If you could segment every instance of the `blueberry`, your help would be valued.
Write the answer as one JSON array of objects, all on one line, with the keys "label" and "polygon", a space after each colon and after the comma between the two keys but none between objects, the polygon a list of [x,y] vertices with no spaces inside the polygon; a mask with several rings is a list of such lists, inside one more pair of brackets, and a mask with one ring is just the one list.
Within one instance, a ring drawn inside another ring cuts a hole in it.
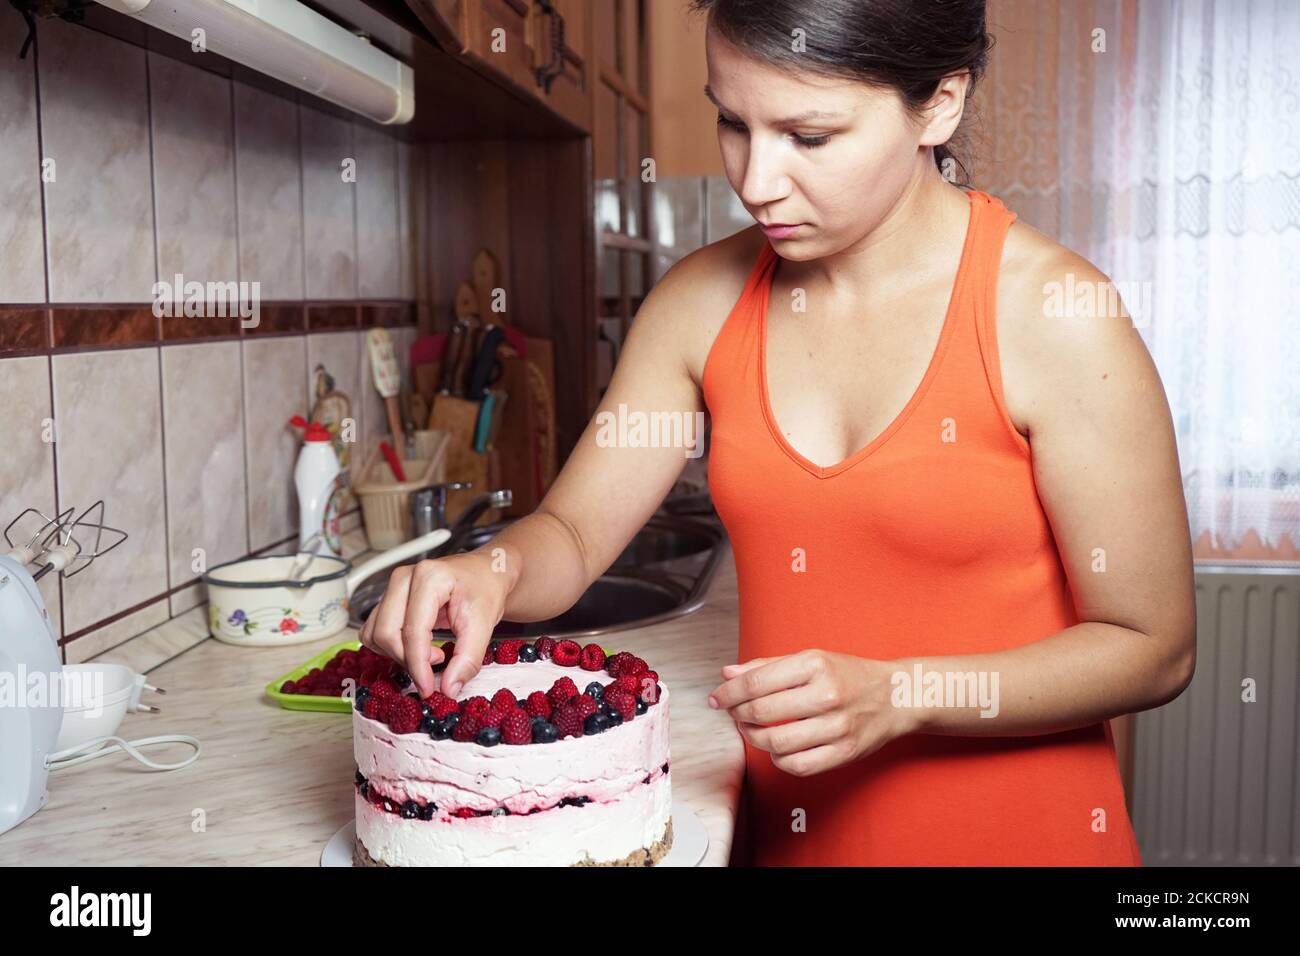
[{"label": "blueberry", "polygon": [[419,732],[428,734],[432,734],[436,721],[436,719],[430,715],[423,717],[418,727]]},{"label": "blueberry", "polygon": [[598,711],[587,716],[584,722],[584,733],[589,735],[600,733],[610,728],[611,724],[609,717],[603,713]]},{"label": "blueberry", "polygon": [[403,670],[398,670],[395,675],[394,679],[398,686],[404,690],[412,685],[413,681],[409,674]]},{"label": "blueberry", "polygon": [[494,657],[496,654],[500,645],[500,640],[491,640],[490,643],[490,649]]},{"label": "blueberry", "polygon": [[460,718],[460,712],[451,712],[444,719],[449,733],[455,728]]},{"label": "blueberry", "polygon": [[608,704],[601,711],[609,718],[611,727],[621,725],[624,719],[620,711]]},{"label": "blueberry", "polygon": [[432,725],[428,732],[429,736],[435,740],[443,740],[449,738],[451,733],[451,727],[445,718],[440,720],[436,719],[432,722]]},{"label": "blueberry", "polygon": [[518,658],[520,662],[527,662],[529,663],[538,661],[538,653],[536,648],[533,644],[529,643],[522,646],[519,651]]},{"label": "blueberry", "polygon": [[363,711],[366,702],[370,699],[371,694],[370,688],[363,686],[357,689],[355,693],[354,704],[357,711]]},{"label": "blueberry", "polygon": [[534,743],[548,743],[555,742],[559,737],[559,732],[557,727],[544,719],[538,718],[539,722],[534,722],[532,730],[532,738]]},{"label": "blueberry", "polygon": [[427,821],[432,819],[436,809],[436,805],[432,803],[429,803],[420,807],[418,815],[419,819]]},{"label": "blueberry", "polygon": [[428,703],[421,703],[421,713],[423,718],[427,718],[433,716],[433,709]]},{"label": "blueberry", "polygon": [[366,782],[366,778],[358,769],[355,773],[355,782],[358,786]]},{"label": "blueberry", "polygon": [[635,715],[644,715],[648,710],[648,705],[639,697],[637,697],[635,703]]},{"label": "blueberry", "polygon": [[419,807],[413,800],[408,800],[401,803],[400,816],[404,819],[414,819],[418,817],[419,813]]},{"label": "blueberry", "polygon": [[494,746],[500,743],[501,739],[501,733],[498,727],[489,726],[481,728],[476,741],[483,746]]},{"label": "blueberry", "polygon": [[605,688],[599,682],[593,681],[583,690],[585,694],[592,697],[598,704],[603,702],[604,698]]},{"label": "blueberry", "polygon": [[363,781],[360,786],[360,792],[363,799],[369,799],[369,785],[368,781]]},{"label": "blueberry", "polygon": [[509,815],[510,811],[505,807],[495,807],[491,812],[491,816],[498,816]]}]

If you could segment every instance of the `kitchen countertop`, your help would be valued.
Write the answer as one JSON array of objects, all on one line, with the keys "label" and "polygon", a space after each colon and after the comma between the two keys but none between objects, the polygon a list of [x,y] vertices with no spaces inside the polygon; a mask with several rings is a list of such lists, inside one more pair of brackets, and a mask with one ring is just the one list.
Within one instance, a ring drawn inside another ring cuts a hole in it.
[{"label": "kitchen countertop", "polygon": [[[282,648],[239,648],[206,637],[206,607],[198,607],[105,654],[100,659],[144,667],[132,659],[146,648],[162,663],[149,664],[149,683],[167,690],[166,696],[145,695],[163,708],[160,715],[128,714],[117,733],[126,740],[172,733],[197,736],[204,749],[197,761],[182,770],[153,774],[122,752],[50,774],[48,805],[0,839],[0,865],[317,865],[325,843],[354,816],[352,782],[355,768],[350,715],[283,710],[263,695],[265,684],[335,643],[356,638],[356,632]],[[630,650],[647,660],[671,689],[672,796],[695,810],[711,839],[703,865],[727,865],[743,773],[743,741],[729,716],[707,707],[707,694],[721,681],[720,666],[737,658],[737,610],[734,561],[729,549],[718,566],[703,607],[691,615],[650,627],[619,632],[597,639],[607,647]],[[175,762],[191,753],[190,747],[176,745],[145,750],[154,761]]]}]

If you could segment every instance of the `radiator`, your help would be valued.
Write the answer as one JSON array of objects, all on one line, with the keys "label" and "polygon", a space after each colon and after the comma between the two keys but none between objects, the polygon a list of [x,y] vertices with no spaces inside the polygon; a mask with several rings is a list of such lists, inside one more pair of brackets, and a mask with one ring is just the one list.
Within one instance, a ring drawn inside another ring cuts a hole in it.
[{"label": "radiator", "polygon": [[[1248,566],[1196,566],[1197,660],[1193,681],[1179,698],[1163,707],[1137,715],[1134,729],[1130,811],[1145,865],[1233,865],[1300,866],[1300,694],[1300,569]],[[1243,702],[1243,680],[1255,681],[1255,703]]]}]

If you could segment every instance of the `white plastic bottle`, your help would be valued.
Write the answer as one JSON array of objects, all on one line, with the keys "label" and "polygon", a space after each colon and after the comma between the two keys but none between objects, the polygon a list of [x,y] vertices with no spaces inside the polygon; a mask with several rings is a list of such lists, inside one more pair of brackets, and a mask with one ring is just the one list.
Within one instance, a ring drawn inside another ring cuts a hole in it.
[{"label": "white plastic bottle", "polygon": [[339,531],[339,506],[344,490],[344,476],[329,431],[321,423],[308,422],[301,416],[294,416],[289,424],[305,430],[304,441],[297,460],[294,475],[299,505],[299,546],[303,547],[314,534],[321,533],[321,545],[316,554],[341,557],[341,547]]}]

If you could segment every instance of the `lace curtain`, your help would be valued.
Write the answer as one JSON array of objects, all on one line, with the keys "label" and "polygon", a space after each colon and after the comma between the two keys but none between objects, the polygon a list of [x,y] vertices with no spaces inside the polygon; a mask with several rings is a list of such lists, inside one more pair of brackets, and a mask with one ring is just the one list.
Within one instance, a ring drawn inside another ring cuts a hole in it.
[{"label": "lace curtain", "polygon": [[1021,0],[990,0],[989,26],[997,41],[967,138],[975,184],[1000,197],[1027,222],[1093,261],[1113,282],[1158,367],[1173,414],[1193,539],[1200,557],[1300,560],[1300,221],[1300,3],[1289,0],[1075,0],[1051,4]]}]

